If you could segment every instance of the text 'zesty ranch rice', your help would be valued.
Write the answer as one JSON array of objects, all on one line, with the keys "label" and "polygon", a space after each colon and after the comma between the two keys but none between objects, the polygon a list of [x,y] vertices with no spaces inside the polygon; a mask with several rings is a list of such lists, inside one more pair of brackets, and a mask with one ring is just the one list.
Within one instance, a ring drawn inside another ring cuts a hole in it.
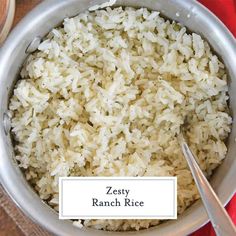
[{"label": "text 'zesty ranch rice'", "polygon": [[[228,113],[227,76],[223,65],[211,51],[208,44],[198,34],[186,32],[186,28],[160,17],[158,12],[151,12],[146,9],[119,8],[85,12],[73,18],[65,19],[62,26],[52,30],[34,53],[29,56],[21,72],[22,79],[16,85],[9,107],[12,114],[12,131],[16,141],[16,157],[20,165],[25,171],[26,178],[31,182],[41,198],[47,201],[53,208],[58,209],[58,177],[63,176],[178,176],[178,213],[181,213],[199,197],[198,192],[184,158],[177,140],[177,136],[186,116],[188,121],[187,135],[190,146],[197,157],[202,170],[208,177],[225,157],[227,150],[224,142],[230,131],[231,118]],[[95,228],[109,230],[137,230],[158,224],[159,220],[87,220],[74,223],[80,226],[84,225]]]}]

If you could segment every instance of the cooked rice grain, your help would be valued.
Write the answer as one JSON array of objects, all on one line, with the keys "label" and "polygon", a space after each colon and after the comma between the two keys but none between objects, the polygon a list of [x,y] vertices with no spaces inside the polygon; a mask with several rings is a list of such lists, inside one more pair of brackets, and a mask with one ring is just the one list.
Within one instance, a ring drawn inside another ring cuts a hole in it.
[{"label": "cooked rice grain", "polygon": [[[53,208],[58,209],[58,177],[63,176],[178,176],[178,213],[180,214],[199,197],[198,192],[176,138],[186,116],[188,123],[187,135],[191,149],[196,155],[201,168],[208,177],[225,157],[227,150],[224,142],[230,131],[231,118],[228,113],[227,77],[224,66],[212,52],[207,42],[195,33],[187,33],[185,27],[160,17],[158,12],[151,12],[144,8],[138,9],[120,7],[81,13],[77,17],[65,19],[62,26],[51,31],[35,52],[28,57],[21,72],[22,79],[18,81],[11,99],[9,108],[12,114],[12,131],[17,142],[15,150],[20,167],[24,168],[26,177],[33,185],[41,198],[47,201]],[[84,225],[95,228],[109,230],[137,230],[158,224],[159,220],[85,220]],[[81,220],[77,223],[81,228]]]}]

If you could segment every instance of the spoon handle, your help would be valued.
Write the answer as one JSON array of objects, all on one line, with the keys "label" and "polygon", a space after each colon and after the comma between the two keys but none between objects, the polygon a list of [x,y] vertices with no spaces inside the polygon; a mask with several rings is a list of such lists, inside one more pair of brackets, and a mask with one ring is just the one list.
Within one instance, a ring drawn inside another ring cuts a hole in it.
[{"label": "spoon handle", "polygon": [[226,211],[220,202],[216,194],[212,188],[198,165],[194,156],[183,137],[183,135],[181,135],[180,140],[180,144],[184,155],[186,159],[194,179],[199,191],[202,200],[217,236],[236,236],[236,228],[228,215]]}]

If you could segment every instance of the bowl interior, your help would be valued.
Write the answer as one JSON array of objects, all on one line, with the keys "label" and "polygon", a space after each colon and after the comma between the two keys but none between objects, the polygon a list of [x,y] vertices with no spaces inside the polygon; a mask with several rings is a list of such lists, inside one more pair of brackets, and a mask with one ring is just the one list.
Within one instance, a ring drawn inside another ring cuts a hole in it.
[{"label": "bowl interior", "polygon": [[[27,183],[17,165],[14,156],[10,135],[8,130],[4,130],[4,126],[7,122],[6,117],[9,97],[13,87],[18,77],[20,69],[27,55],[26,50],[31,41],[36,37],[43,37],[54,27],[60,24],[64,18],[74,16],[83,11],[96,4],[100,4],[107,1],[101,0],[67,0],[60,1],[54,0],[50,0],[42,3],[23,19],[10,35],[0,52],[0,104],[1,108],[0,113],[0,154],[1,158],[0,167],[0,179],[3,186],[16,203],[20,206],[22,210],[34,220],[58,235],[79,235],[89,236],[96,235],[108,235],[123,234],[118,232],[107,232],[90,229],[78,229],[73,226],[70,221],[59,221],[58,216],[53,210],[40,200],[40,199]],[[118,6],[148,7],[148,9],[160,11],[162,15],[179,22],[188,27],[188,29],[202,35],[210,44],[219,56],[220,55],[226,66],[229,74],[230,98],[230,104],[232,115],[235,118],[236,108],[236,94],[232,91],[236,91],[236,47],[235,40],[221,22],[207,10],[199,4],[193,0],[186,1],[178,0],[168,0],[164,1],[160,0],[139,1],[129,0],[118,0],[116,4]],[[174,231],[176,236],[185,235],[195,230],[207,222],[207,216],[202,204],[199,200],[189,208],[175,221],[169,221],[155,227],[137,232],[124,233],[147,236],[156,235],[172,236]],[[234,173],[236,169],[236,161],[234,157],[236,150],[235,140],[236,134],[236,128],[234,123],[228,142],[228,154],[222,165],[217,169],[211,179],[211,183],[223,204],[227,203],[235,191],[236,187],[236,181],[234,181]]]}]

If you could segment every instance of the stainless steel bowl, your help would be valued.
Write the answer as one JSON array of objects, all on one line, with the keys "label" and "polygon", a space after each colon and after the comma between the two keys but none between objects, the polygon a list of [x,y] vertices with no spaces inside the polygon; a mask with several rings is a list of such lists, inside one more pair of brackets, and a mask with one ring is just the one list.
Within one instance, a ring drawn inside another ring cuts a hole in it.
[{"label": "stainless steel bowl", "polygon": [[[54,27],[60,24],[65,17],[71,17],[85,10],[94,5],[103,3],[105,0],[49,0],[44,2],[37,7],[20,22],[10,35],[2,48],[0,52],[0,180],[5,189],[15,202],[27,215],[50,231],[58,235],[81,235],[86,236],[115,235],[125,234],[116,232],[112,233],[89,229],[79,229],[73,226],[70,221],[64,220],[59,220],[57,214],[39,198],[26,181],[15,160],[9,132],[9,119],[7,113],[9,96],[16,80],[23,62],[27,56],[29,51],[33,50],[37,45],[38,39],[44,36]],[[150,0],[146,1],[130,0],[118,0],[116,5],[139,7],[146,7],[150,9],[159,11],[165,16],[171,19],[181,22],[191,30],[200,34],[207,39],[216,52],[221,56],[228,70],[230,77],[229,83],[230,89],[230,104],[233,117],[236,117],[236,74],[236,43],[234,38],[227,29],[216,17],[200,4],[193,0]],[[171,236],[180,236],[189,234],[197,229],[208,221],[206,213],[202,204],[198,201],[183,213],[177,220],[169,221],[158,226],[145,230],[135,232],[135,235],[146,236],[160,235]],[[234,121],[228,144],[228,154],[222,165],[216,170],[210,182],[224,205],[230,200],[236,189],[235,175],[236,171],[236,158],[235,160],[236,146],[235,140],[236,134],[236,125]],[[28,47],[33,40],[35,45]],[[134,234],[126,232],[125,235]]]}]

